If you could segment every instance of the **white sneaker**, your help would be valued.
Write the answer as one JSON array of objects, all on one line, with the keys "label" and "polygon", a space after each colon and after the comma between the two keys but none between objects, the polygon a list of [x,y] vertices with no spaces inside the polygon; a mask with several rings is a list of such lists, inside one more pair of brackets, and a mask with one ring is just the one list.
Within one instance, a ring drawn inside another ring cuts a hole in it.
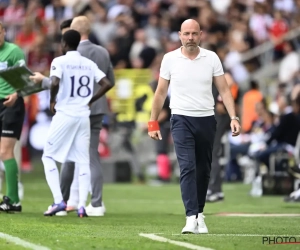
[{"label": "white sneaker", "polygon": [[106,208],[103,201],[102,200],[101,206],[102,204],[103,212],[106,213]]},{"label": "white sneaker", "polygon": [[204,234],[208,233],[208,229],[206,225],[204,220],[205,216],[204,217],[203,213],[199,213],[198,216],[197,220],[198,224],[198,233],[203,234]]},{"label": "white sneaker", "polygon": [[67,216],[67,211],[61,211],[59,212],[58,212],[54,215],[59,216]]},{"label": "white sneaker", "polygon": [[105,207],[103,206],[97,207],[93,207],[90,203],[86,208],[86,212],[88,216],[98,216],[96,217],[104,216],[105,211]]},{"label": "white sneaker", "polygon": [[254,197],[261,197],[263,193],[262,186],[262,178],[261,176],[257,176],[254,180],[252,184],[252,188],[250,192],[250,195]]},{"label": "white sneaker", "polygon": [[181,233],[184,234],[197,234],[199,233],[197,224],[197,220],[195,215],[191,216],[186,217],[186,224],[184,228],[183,228]]}]

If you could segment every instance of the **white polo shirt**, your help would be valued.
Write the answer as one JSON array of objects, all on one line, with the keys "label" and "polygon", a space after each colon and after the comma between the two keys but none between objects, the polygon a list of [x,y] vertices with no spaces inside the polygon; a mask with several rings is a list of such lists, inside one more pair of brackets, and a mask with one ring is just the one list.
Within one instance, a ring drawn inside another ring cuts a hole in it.
[{"label": "white polo shirt", "polygon": [[165,55],[162,61],[160,71],[160,77],[170,81],[171,96],[170,101],[170,106],[172,114],[176,114],[197,117],[201,117],[214,115],[214,99],[212,93],[212,81],[214,76],[219,76],[224,74],[221,62],[219,58],[215,52],[200,47],[200,52],[194,60],[189,59],[183,55],[180,48]]}]

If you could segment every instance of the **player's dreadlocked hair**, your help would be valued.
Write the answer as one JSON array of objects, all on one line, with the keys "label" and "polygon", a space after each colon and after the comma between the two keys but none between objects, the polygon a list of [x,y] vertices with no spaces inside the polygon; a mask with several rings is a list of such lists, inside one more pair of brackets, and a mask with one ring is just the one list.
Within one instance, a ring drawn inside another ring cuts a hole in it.
[{"label": "player's dreadlocked hair", "polygon": [[63,34],[62,38],[63,40],[70,49],[77,50],[77,48],[80,42],[81,36],[79,32],[74,30],[69,30]]}]

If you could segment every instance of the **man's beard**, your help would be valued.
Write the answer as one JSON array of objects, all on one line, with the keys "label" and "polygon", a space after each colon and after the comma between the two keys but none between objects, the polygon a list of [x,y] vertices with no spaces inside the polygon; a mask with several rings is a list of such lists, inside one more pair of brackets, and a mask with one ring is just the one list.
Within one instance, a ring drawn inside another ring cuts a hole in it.
[{"label": "man's beard", "polygon": [[192,51],[196,50],[198,46],[195,44],[188,44],[185,46],[188,51]]}]

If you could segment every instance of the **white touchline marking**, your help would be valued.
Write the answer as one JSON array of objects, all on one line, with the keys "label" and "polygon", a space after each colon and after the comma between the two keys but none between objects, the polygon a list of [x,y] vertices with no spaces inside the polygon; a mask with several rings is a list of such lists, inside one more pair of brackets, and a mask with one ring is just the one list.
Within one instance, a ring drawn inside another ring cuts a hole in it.
[{"label": "white touchline marking", "polygon": [[158,236],[154,234],[148,234],[140,233],[139,236],[145,237],[155,241],[163,242],[168,243],[179,246],[194,250],[213,250],[215,249],[200,246],[189,243],[178,241],[171,240],[160,236]]},{"label": "white touchline marking", "polygon": [[[214,236],[229,237],[300,237],[300,235],[270,235],[254,234],[204,234],[200,236],[211,236],[216,237]],[[184,236],[188,236],[184,234],[172,234],[172,236],[180,236],[178,235]]]},{"label": "white touchline marking", "polygon": [[221,213],[217,214],[214,214],[218,216],[233,217],[300,217],[300,214],[254,214],[238,213]]},{"label": "white touchline marking", "polygon": [[[107,203],[127,203],[131,202],[143,204],[153,204],[153,200],[141,199],[117,199],[119,200],[113,199],[107,199]],[[165,204],[166,202],[172,204],[182,204],[182,201],[180,200],[155,200],[155,204]],[[37,198],[33,197],[32,198],[31,200],[35,202],[42,202],[45,200],[41,198]]]},{"label": "white touchline marking", "polygon": [[21,247],[27,248],[33,250],[51,250],[51,249],[46,247],[34,244],[23,240],[17,237],[16,237],[6,234],[0,232],[0,238],[5,239],[5,240],[15,244],[18,245],[23,246]]}]

